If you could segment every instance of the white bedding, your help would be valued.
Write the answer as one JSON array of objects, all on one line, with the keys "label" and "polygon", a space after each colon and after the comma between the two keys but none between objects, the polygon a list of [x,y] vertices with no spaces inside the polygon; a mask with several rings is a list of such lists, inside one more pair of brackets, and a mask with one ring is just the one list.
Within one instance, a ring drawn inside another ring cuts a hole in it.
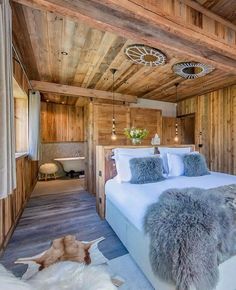
[{"label": "white bedding", "polygon": [[105,190],[106,198],[108,198],[135,227],[141,231],[143,230],[143,220],[147,207],[151,204],[157,201],[161,193],[167,189],[173,188],[197,187],[206,189],[226,185],[232,184],[236,183],[236,176],[221,173],[211,172],[211,174],[209,175],[198,177],[185,177],[187,176],[172,177],[158,183],[140,184],[121,183],[117,182],[115,178],[108,181],[105,186]]}]

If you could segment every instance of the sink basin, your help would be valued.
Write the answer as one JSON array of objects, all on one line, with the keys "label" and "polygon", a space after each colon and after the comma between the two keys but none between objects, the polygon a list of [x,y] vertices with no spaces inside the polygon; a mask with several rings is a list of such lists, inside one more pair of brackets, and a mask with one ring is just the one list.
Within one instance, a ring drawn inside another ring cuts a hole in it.
[{"label": "sink basin", "polygon": [[65,172],[69,172],[73,171],[75,172],[84,171],[85,167],[84,160],[85,162],[85,157],[81,157],[83,156],[79,157],[72,157],[60,158],[56,158],[53,160],[60,162],[62,165]]}]

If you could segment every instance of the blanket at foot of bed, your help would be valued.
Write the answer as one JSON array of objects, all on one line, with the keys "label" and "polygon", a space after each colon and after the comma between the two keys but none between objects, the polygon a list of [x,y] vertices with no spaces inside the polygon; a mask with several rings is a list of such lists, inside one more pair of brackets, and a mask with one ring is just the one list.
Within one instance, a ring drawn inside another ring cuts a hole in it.
[{"label": "blanket at foot of bed", "polygon": [[150,237],[150,260],[153,271],[157,276],[167,282],[171,282],[175,285],[177,290],[189,290],[193,288],[197,290],[211,290],[216,287],[219,277],[218,264],[235,254],[235,250],[236,200],[236,185],[231,185],[207,190],[197,188],[175,189],[170,189],[162,193],[158,202],[149,207],[144,220],[144,227],[145,231]]}]

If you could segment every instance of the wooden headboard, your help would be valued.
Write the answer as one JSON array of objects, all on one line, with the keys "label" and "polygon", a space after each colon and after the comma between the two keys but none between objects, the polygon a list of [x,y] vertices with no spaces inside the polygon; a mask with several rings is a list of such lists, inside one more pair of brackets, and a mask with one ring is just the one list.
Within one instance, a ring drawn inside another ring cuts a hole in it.
[{"label": "wooden headboard", "polygon": [[[98,145],[100,146],[96,146],[96,192],[97,210],[101,218],[105,218],[105,185],[106,181],[107,181],[115,176],[116,176],[116,171],[115,162],[112,158],[113,154],[113,149],[118,148],[129,148],[133,149],[138,148],[149,148],[153,146],[118,146],[120,145],[112,146],[106,146]],[[195,151],[195,145],[161,145],[160,147],[182,148],[191,147],[191,151]]]}]

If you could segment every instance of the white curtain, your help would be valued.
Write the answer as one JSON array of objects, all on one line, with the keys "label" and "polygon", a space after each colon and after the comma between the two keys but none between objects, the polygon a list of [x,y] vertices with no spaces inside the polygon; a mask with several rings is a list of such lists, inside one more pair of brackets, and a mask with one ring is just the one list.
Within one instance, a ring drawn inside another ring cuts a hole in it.
[{"label": "white curtain", "polygon": [[37,91],[30,91],[29,96],[29,155],[32,160],[39,160],[40,154],[40,93]]},{"label": "white curtain", "polygon": [[15,151],[15,142],[14,119],[14,108],[13,87],[12,76],[13,78],[12,63],[12,18],[9,0],[0,0],[0,199],[4,198],[11,194],[16,186],[16,174]]}]

